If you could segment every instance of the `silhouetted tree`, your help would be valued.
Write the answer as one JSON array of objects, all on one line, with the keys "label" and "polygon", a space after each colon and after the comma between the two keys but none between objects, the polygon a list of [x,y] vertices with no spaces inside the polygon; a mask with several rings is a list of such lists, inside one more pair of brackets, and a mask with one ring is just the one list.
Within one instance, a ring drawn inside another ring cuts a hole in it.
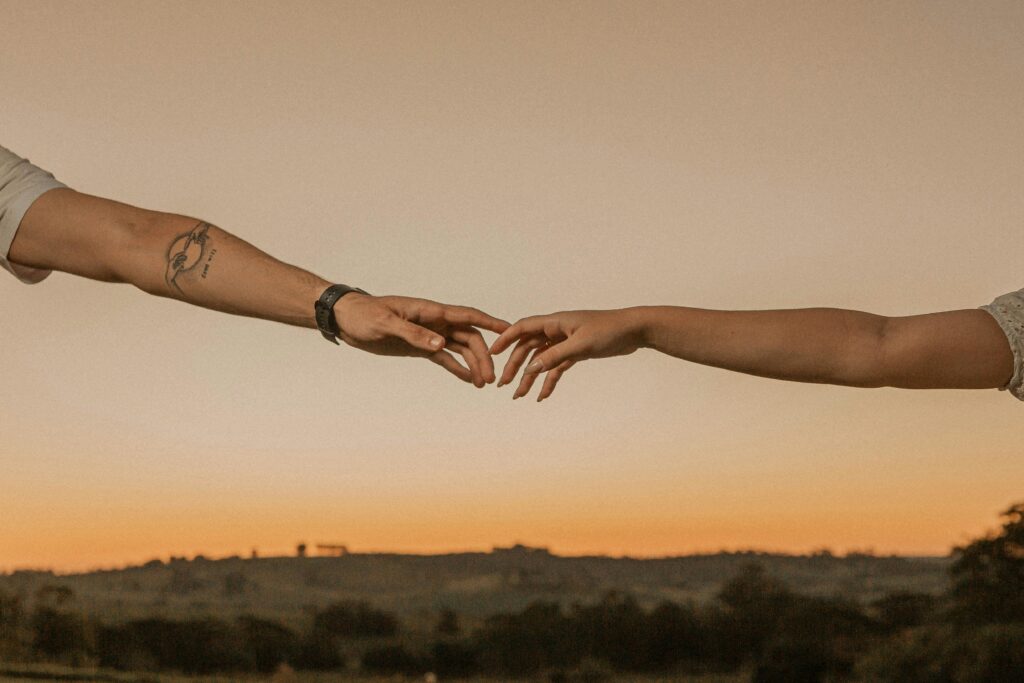
[{"label": "silhouetted tree", "polygon": [[315,614],[313,629],[341,639],[373,637],[388,637],[396,635],[398,631],[398,620],[393,614],[376,609],[367,602],[344,601],[333,604]]},{"label": "silhouetted tree", "polygon": [[953,616],[959,623],[1004,623],[1024,620],[1024,503],[1018,503],[1001,514],[1005,520],[999,533],[976,540],[966,546],[954,548],[955,561],[950,569],[954,583],[951,595],[953,602]]},{"label": "silhouetted tree", "polygon": [[178,670],[188,674],[206,674],[231,671],[251,671],[256,667],[240,630],[231,624],[213,618],[185,621],[174,621],[153,618],[133,621],[103,630],[99,643],[99,657],[101,665],[124,669],[136,668],[140,662],[157,669]]},{"label": "silhouetted tree", "polygon": [[912,629],[896,638],[891,638],[859,663],[858,672],[861,680],[883,683],[1006,683],[1024,681],[1024,624],[996,624],[966,628],[961,625],[941,624]]},{"label": "silhouetted tree", "polygon": [[429,666],[424,657],[414,654],[401,645],[383,645],[368,649],[364,654],[361,660],[361,665],[364,671],[377,674],[395,674],[414,675],[421,674],[427,671]]},{"label": "silhouetted tree", "polygon": [[784,584],[768,575],[762,565],[753,562],[743,566],[738,575],[724,584],[715,598],[721,610],[711,613],[714,623],[717,657],[726,665],[736,665],[745,660],[759,657],[767,641],[778,629],[779,622],[793,599],[793,595]]},{"label": "silhouetted tree", "polygon": [[650,668],[651,658],[651,642],[646,615],[633,597],[612,591],[606,594],[600,602],[589,606],[576,606],[571,616],[573,629],[581,642],[583,653],[602,659],[616,669],[627,671],[637,671]]},{"label": "silhouetted tree", "polygon": [[252,617],[241,617],[238,622],[248,655],[247,659],[252,661],[257,671],[265,673],[273,672],[280,664],[294,661],[299,653],[299,638],[292,630],[276,622]]},{"label": "silhouetted tree", "polygon": [[0,661],[21,659],[26,652],[22,642],[22,635],[21,630],[25,620],[24,608],[20,596],[0,592]]},{"label": "silhouetted tree", "polygon": [[759,661],[772,665],[764,669],[765,675],[770,671],[781,676],[784,671],[790,671],[790,680],[815,680],[811,672],[820,671],[819,679],[827,674],[833,679],[847,675],[852,671],[855,661],[866,649],[880,630],[878,624],[865,613],[859,604],[845,599],[793,595],[790,599],[777,623],[774,637],[769,640],[768,652]]},{"label": "silhouetted tree", "polygon": [[515,676],[534,674],[547,667],[561,667],[575,665],[579,660],[578,648],[570,636],[569,622],[563,614],[558,603],[538,601],[531,604],[518,615],[496,615],[488,618],[476,634],[483,666],[489,670]]},{"label": "silhouetted tree", "polygon": [[826,646],[820,642],[801,640],[784,640],[773,641],[767,648],[755,668],[751,679],[752,683],[822,683],[829,668]]},{"label": "silhouetted tree", "polygon": [[646,635],[650,669],[670,669],[681,664],[694,664],[700,662],[706,654],[706,636],[700,616],[692,605],[683,606],[665,600],[652,610],[647,619]]},{"label": "silhouetted tree", "polygon": [[939,601],[936,595],[904,591],[887,594],[871,603],[871,607],[876,616],[880,627],[887,633],[892,633],[908,628],[922,625],[935,611]]},{"label": "silhouetted tree", "polygon": [[303,670],[326,671],[340,669],[346,667],[346,660],[339,651],[337,644],[333,636],[323,631],[319,631],[314,628],[304,635],[299,642],[298,651],[293,661],[296,667]]},{"label": "silhouetted tree", "polygon": [[480,668],[480,655],[477,649],[467,642],[451,641],[439,641],[434,643],[430,650],[431,670],[440,676],[446,678],[460,678],[469,677],[477,673]]},{"label": "silhouetted tree", "polygon": [[457,613],[453,609],[446,608],[441,611],[435,630],[437,634],[447,636],[456,636],[460,633],[461,629]]},{"label": "silhouetted tree", "polygon": [[158,669],[160,665],[155,654],[149,650],[136,632],[127,625],[103,625],[98,629],[96,651],[99,666],[125,671],[149,671]]},{"label": "silhouetted tree", "polygon": [[91,648],[90,634],[85,621],[80,615],[64,610],[39,604],[32,612],[31,621],[33,650],[39,655],[52,661],[76,663],[83,659]]}]

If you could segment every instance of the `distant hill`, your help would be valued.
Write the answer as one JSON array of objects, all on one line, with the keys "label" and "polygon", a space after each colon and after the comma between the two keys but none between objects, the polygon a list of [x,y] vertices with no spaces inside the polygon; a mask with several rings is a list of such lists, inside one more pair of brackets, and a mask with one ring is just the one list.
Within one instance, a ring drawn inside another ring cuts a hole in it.
[{"label": "distant hill", "polygon": [[310,610],[343,599],[365,600],[398,614],[407,625],[429,628],[442,608],[454,609],[468,625],[494,613],[518,610],[535,599],[592,602],[611,590],[632,594],[645,606],[667,599],[678,602],[707,600],[746,563],[757,562],[797,592],[818,595],[840,595],[865,602],[897,590],[938,593],[946,588],[949,558],[821,554],[801,556],[749,552],[725,553],[646,559],[597,556],[557,556],[542,548],[517,546],[485,552],[427,555],[351,553],[335,557],[290,557],[154,560],[144,565],[79,574],[60,575],[44,571],[20,571],[0,576],[0,591],[31,596],[45,586],[69,587],[79,608],[108,622],[147,616],[177,617],[211,615],[225,617],[249,613],[301,626]]}]

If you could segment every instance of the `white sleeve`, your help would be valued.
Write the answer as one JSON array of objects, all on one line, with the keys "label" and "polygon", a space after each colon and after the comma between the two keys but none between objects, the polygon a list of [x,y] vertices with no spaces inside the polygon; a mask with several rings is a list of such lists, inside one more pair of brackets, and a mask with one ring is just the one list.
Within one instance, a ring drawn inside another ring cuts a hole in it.
[{"label": "white sleeve", "polygon": [[1024,289],[1009,293],[996,298],[992,303],[981,307],[994,317],[1006,335],[1014,356],[1014,374],[1006,386],[1000,389],[1009,391],[1017,398],[1024,401]]},{"label": "white sleeve", "polygon": [[13,264],[8,261],[8,253],[24,215],[35,200],[46,191],[66,186],[55,179],[52,174],[33,165],[27,160],[0,146],[0,266],[9,271],[25,283],[41,282],[51,271],[29,268]]}]

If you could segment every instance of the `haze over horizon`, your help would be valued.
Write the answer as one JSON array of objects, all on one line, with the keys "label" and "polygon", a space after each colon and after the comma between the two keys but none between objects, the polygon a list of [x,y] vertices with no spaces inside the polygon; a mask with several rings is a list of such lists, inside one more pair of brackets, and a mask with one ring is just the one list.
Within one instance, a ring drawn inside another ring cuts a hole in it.
[{"label": "haze over horizon", "polygon": [[[736,309],[836,306],[893,315],[976,307],[1024,285],[1024,4],[1011,2],[764,3],[304,3],[169,2],[0,2],[12,48],[0,57],[4,93],[1,143],[78,190],[146,207],[204,217],[284,260],[374,293],[398,293],[472,305],[507,319],[562,309],[664,304]],[[686,364],[649,351],[573,367],[549,402],[511,401],[511,388],[474,390],[425,361],[380,358],[327,344],[314,332],[206,311],[57,273],[37,287],[0,277],[3,394],[0,400],[0,570],[32,566],[71,570],[195,554],[247,554],[252,547],[288,550],[299,540],[337,539],[353,548],[421,552],[509,545],[523,538],[561,554],[675,555],[723,548],[937,555],[998,525],[998,513],[1023,497],[1022,404],[1002,392],[868,390],[777,382]]]}]

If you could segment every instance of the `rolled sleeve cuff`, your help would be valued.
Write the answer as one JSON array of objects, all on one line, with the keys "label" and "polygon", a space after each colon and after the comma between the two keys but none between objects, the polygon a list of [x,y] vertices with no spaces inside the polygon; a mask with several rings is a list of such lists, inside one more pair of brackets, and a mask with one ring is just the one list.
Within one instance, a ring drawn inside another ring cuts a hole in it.
[{"label": "rolled sleeve cuff", "polygon": [[999,390],[1008,391],[1018,399],[1024,401],[1024,289],[997,297],[991,304],[979,307],[993,316],[1008,339],[1014,358],[1014,370],[1013,375],[1007,384]]},{"label": "rolled sleeve cuff", "polygon": [[21,281],[28,284],[38,283],[47,277],[52,271],[32,268],[11,263],[8,259],[8,255],[11,245],[24,216],[36,199],[49,190],[67,187],[53,178],[37,181],[29,188],[19,193],[17,197],[6,207],[0,220],[6,224],[0,231],[0,266],[11,272]]}]

